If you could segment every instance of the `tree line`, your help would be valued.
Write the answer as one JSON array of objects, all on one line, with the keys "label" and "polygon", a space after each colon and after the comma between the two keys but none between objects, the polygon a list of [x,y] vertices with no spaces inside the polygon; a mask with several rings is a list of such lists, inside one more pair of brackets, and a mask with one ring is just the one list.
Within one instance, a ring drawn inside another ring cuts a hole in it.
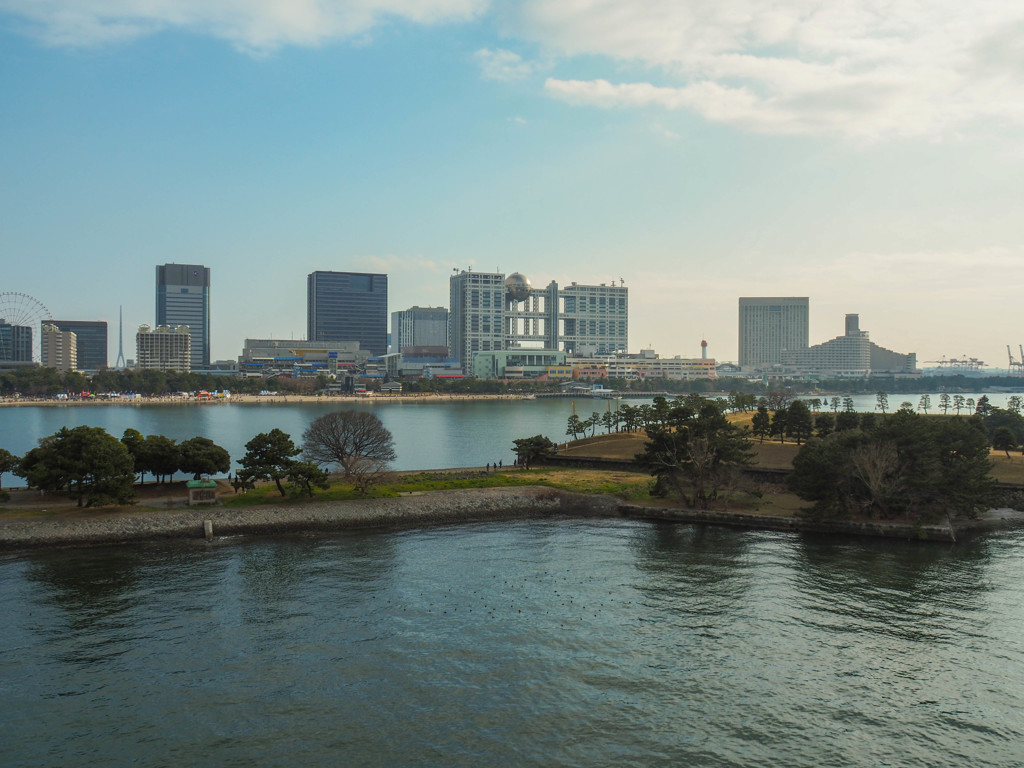
[{"label": "tree line", "polygon": [[[635,460],[657,478],[652,493],[677,495],[688,506],[707,509],[727,492],[741,489],[745,482],[742,470],[752,463],[754,440],[792,438],[801,448],[794,460],[788,486],[801,498],[813,503],[810,514],[880,518],[928,519],[943,514],[974,515],[991,502],[990,447],[1008,452],[1024,443],[1024,422],[1019,401],[1011,398],[1006,409],[995,408],[984,395],[971,405],[970,415],[928,418],[928,402],[920,403],[918,412],[906,400],[893,412],[889,411],[886,393],[877,392],[879,412],[856,413],[850,396],[819,402],[792,399],[705,398],[694,394],[669,400],[659,396],[651,405],[625,406],[587,417],[569,416],[566,434],[576,439],[603,426],[607,431],[645,430],[648,438]],[[754,408],[750,426],[740,426],[726,417],[729,412]],[[516,446],[541,452],[534,458],[542,458],[546,447],[532,437]]]},{"label": "tree line", "polygon": [[[20,457],[0,448],[0,474],[11,473],[25,479],[28,487],[51,492],[65,492],[80,506],[132,502],[135,482],[144,483],[148,473],[156,483],[164,483],[180,471],[198,480],[203,476],[231,472],[231,459],[227,450],[207,438],[199,436],[179,442],[162,435],[144,435],[129,427],[119,440],[100,427],[67,427],[39,440],[39,445]],[[350,482],[364,494],[385,475],[396,456],[391,434],[374,414],[357,411],[338,411],[315,418],[303,434],[303,445],[297,447],[288,434],[276,428],[253,437],[247,444],[236,479],[236,487],[251,487],[257,480],[272,481],[283,497],[290,490],[295,495],[312,496],[315,488],[328,488],[328,468],[336,464],[344,481]]]}]

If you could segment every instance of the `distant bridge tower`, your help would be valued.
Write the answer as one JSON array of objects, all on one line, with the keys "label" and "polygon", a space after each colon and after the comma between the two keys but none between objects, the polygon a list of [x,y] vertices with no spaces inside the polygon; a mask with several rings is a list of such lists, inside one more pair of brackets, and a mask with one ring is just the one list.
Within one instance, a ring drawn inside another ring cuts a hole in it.
[{"label": "distant bridge tower", "polygon": [[126,366],[125,359],[123,353],[123,306],[119,306],[119,350],[115,365],[116,370],[124,370]]}]

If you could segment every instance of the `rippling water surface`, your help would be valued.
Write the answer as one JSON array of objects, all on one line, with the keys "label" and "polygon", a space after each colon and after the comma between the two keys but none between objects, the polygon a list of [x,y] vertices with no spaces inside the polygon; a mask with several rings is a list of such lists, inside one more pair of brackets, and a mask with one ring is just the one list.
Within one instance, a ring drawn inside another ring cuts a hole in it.
[{"label": "rippling water surface", "polygon": [[1013,534],[973,540],[954,546],[819,538],[690,526],[553,521],[331,536],[249,539],[44,552],[0,557],[0,741],[5,766],[81,765],[100,766],[396,765],[1019,766],[1024,762],[1024,536]]}]

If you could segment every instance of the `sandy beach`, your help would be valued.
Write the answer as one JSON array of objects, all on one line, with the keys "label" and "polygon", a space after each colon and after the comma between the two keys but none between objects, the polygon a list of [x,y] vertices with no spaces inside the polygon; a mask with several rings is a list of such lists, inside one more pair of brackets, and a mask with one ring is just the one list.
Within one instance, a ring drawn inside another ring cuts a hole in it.
[{"label": "sandy beach", "polygon": [[229,405],[247,405],[277,403],[310,404],[396,403],[463,401],[489,401],[530,399],[530,395],[516,394],[451,394],[415,393],[394,395],[373,393],[365,395],[260,395],[242,394],[223,399],[200,400],[173,396],[96,398],[86,399],[28,398],[0,398],[0,407],[41,407],[148,406],[158,405],[171,406],[196,406],[205,407]]}]

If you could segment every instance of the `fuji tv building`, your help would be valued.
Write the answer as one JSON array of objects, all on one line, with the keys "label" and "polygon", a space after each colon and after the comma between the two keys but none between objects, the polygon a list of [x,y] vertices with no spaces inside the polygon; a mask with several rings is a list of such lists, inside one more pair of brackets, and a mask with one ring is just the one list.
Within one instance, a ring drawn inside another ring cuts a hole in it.
[{"label": "fuji tv building", "polygon": [[504,377],[507,369],[537,368],[564,364],[567,356],[586,357],[615,355],[628,351],[628,288],[620,281],[609,284],[584,285],[573,282],[563,287],[552,281],[543,289],[534,289],[529,279],[520,273],[505,274],[464,270],[450,277],[450,355],[460,361],[464,374],[483,378]]}]

